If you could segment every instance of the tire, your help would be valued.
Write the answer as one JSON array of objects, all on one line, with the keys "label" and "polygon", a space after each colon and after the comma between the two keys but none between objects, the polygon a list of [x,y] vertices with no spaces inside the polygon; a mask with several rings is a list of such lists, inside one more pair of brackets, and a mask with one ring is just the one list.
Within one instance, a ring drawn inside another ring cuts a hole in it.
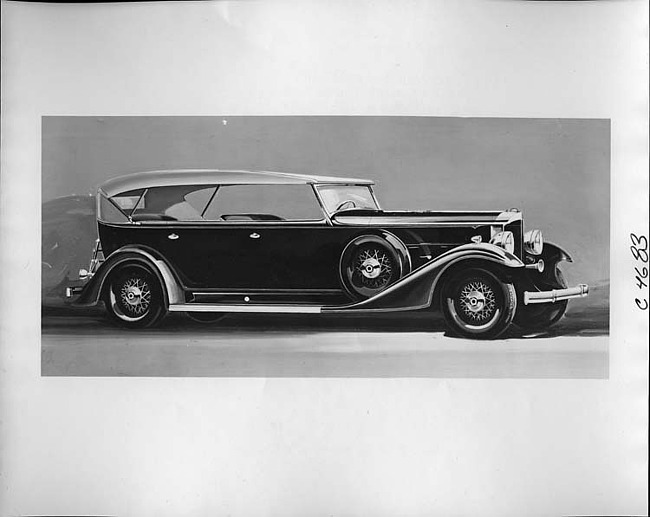
[{"label": "tire", "polygon": [[449,279],[442,288],[442,310],[447,324],[454,333],[464,337],[476,339],[494,339],[506,332],[514,319],[517,305],[517,298],[515,289],[513,284],[501,280],[490,270],[479,268],[474,268],[461,272]]},{"label": "tire", "polygon": [[204,324],[210,324],[215,323],[219,321],[225,317],[228,313],[208,312],[186,312],[187,317],[193,321]]},{"label": "tire", "polygon": [[[564,316],[568,306],[568,300],[563,300],[553,303],[522,305],[518,308],[514,321],[517,326],[524,330],[531,331],[537,331],[544,330],[556,323]],[[560,289],[568,287],[566,281],[560,269],[556,263],[555,268],[555,276],[553,284],[548,286],[549,289]]]},{"label": "tire", "polygon": [[154,274],[144,266],[134,264],[121,267],[109,276],[103,299],[110,319],[122,327],[134,329],[151,327],[160,321],[166,313],[162,287]]},{"label": "tire", "polygon": [[342,283],[347,293],[355,300],[363,300],[373,297],[402,277],[407,267],[403,258],[394,247],[384,238],[374,235],[367,235],[355,239],[348,244],[344,250],[340,262],[340,275]]}]

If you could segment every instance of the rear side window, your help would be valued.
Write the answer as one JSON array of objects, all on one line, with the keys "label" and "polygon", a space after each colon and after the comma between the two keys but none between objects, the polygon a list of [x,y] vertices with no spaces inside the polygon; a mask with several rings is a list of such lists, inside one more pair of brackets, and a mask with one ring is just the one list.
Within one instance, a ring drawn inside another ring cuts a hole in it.
[{"label": "rear side window", "polygon": [[144,189],[139,189],[122,193],[112,197],[111,200],[123,211],[128,215],[132,212],[139,200],[141,199],[142,195],[145,191]]},{"label": "rear side window", "polygon": [[116,204],[110,201],[102,192],[99,193],[98,214],[98,219],[101,221],[111,223],[121,223],[128,222],[128,217]]},{"label": "rear side window", "polygon": [[221,186],[204,214],[205,220],[238,222],[253,221],[314,221],[323,219],[323,214],[311,186],[307,185],[233,185],[231,186]]},{"label": "rear side window", "polygon": [[131,214],[132,221],[203,221],[203,215],[208,203],[218,187],[201,185],[200,186],[184,185],[178,186],[154,187],[147,189],[137,201]]}]

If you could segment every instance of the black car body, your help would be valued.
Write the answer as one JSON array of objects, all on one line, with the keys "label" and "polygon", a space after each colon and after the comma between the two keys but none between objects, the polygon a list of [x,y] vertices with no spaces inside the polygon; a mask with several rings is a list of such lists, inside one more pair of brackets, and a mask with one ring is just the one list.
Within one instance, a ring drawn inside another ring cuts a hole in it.
[{"label": "black car body", "polygon": [[587,285],[567,288],[557,264],[571,258],[563,249],[543,241],[539,229],[524,233],[522,214],[517,210],[483,212],[385,211],[380,208],[369,180],[269,172],[202,170],[147,171],[116,178],[102,185],[97,192],[98,240],[89,271],[81,271],[82,285],[71,286],[67,293],[75,305],[86,306],[104,302],[111,318],[126,327],[152,326],[168,312],[186,312],[195,319],[210,320],[232,312],[306,313],[380,312],[440,308],[453,331],[467,337],[492,338],[503,334],[513,322],[527,328],[543,328],[557,321],[565,312],[568,299],[587,295]]}]

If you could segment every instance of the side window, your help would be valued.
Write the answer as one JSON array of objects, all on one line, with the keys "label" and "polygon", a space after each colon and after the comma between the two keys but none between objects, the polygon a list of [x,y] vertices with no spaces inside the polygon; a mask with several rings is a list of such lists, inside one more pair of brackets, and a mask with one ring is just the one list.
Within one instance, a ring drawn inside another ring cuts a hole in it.
[{"label": "side window", "polygon": [[216,195],[205,213],[205,219],[215,221],[314,221],[323,219],[323,215],[311,186],[307,185],[234,185],[220,187]]},{"label": "side window", "polygon": [[[98,219],[101,221],[111,223],[123,223],[128,222],[128,218],[123,211],[121,211],[112,203],[107,199],[103,193],[99,193]],[[137,201],[137,198],[134,203],[134,205]]]},{"label": "side window", "polygon": [[112,197],[112,201],[123,211],[128,215],[133,210],[140,199],[145,189],[139,189],[122,193]]},{"label": "side window", "polygon": [[144,195],[139,200],[132,215],[133,221],[199,221],[204,220],[202,215],[208,203],[216,190],[215,186],[180,185],[176,186],[154,187],[147,189]]}]

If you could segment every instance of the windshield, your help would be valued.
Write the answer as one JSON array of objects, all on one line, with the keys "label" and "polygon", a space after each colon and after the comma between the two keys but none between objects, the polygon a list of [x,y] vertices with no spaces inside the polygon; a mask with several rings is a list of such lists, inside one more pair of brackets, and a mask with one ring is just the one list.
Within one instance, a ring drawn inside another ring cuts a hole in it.
[{"label": "windshield", "polygon": [[330,215],[340,211],[354,209],[365,209],[378,210],[379,208],[373,196],[369,186],[355,185],[328,185],[317,187],[319,193],[325,208]]}]

